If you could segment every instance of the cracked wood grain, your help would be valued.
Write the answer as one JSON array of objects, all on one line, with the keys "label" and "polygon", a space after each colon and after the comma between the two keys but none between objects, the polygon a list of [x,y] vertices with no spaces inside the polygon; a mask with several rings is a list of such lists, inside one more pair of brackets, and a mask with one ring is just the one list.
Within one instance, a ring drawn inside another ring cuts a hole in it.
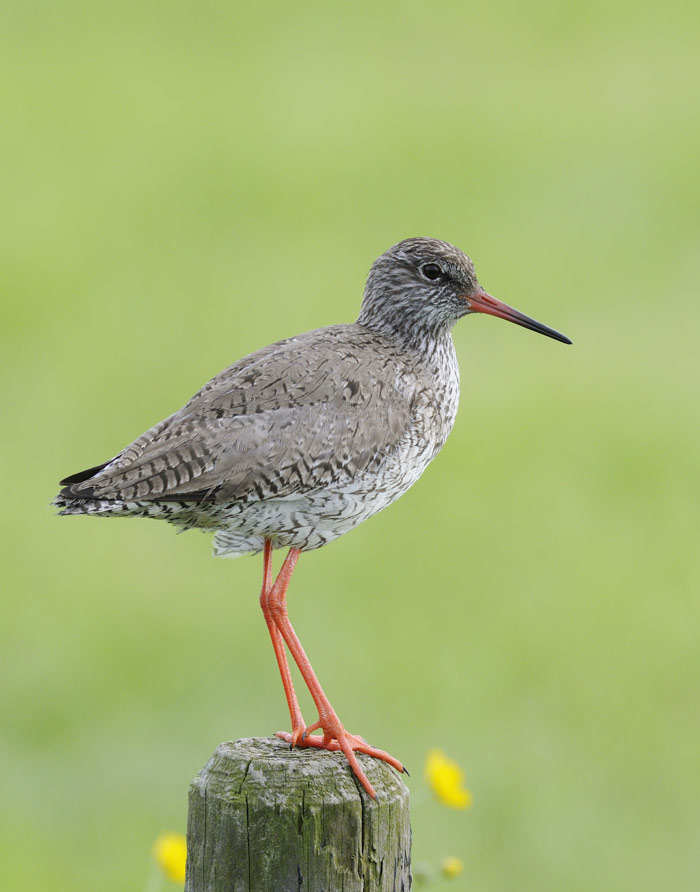
[{"label": "cracked wood grain", "polygon": [[379,796],[374,802],[360,789],[343,755],[307,749],[290,751],[287,744],[274,738],[249,738],[221,744],[191,785],[189,797],[187,878],[184,892],[406,892],[411,889],[410,864],[411,835],[408,790],[399,775],[385,763],[361,755],[361,762]]}]

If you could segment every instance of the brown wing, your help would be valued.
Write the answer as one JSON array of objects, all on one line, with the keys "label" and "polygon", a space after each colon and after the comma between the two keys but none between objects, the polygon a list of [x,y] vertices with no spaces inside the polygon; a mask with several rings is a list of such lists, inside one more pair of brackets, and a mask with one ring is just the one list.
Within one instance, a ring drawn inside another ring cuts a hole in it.
[{"label": "brown wing", "polygon": [[390,344],[383,345],[359,326],[333,326],[269,346],[237,362],[210,381],[182,409],[147,432],[87,480],[80,474],[67,479],[61,498],[136,500],[226,501],[262,499],[315,489],[379,466],[400,440],[410,420],[410,396],[402,391],[403,369]]}]

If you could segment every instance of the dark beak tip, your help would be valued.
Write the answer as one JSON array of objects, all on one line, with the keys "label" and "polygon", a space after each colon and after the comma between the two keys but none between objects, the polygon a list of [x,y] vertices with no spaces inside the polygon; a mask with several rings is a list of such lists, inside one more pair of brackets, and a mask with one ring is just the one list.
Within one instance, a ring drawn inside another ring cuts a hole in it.
[{"label": "dark beak tip", "polygon": [[518,320],[511,320],[537,333],[567,345],[572,345],[573,343],[568,337],[557,331],[541,324],[542,323],[536,323],[532,326]]}]

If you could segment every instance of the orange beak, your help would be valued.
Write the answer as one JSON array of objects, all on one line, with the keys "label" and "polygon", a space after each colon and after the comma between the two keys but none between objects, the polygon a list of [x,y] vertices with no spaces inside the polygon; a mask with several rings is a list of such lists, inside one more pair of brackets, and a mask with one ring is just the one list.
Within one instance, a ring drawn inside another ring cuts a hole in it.
[{"label": "orange beak", "polygon": [[470,311],[488,314],[501,318],[566,344],[573,343],[567,337],[520,312],[491,296],[481,289],[477,294],[466,296],[467,305]]}]

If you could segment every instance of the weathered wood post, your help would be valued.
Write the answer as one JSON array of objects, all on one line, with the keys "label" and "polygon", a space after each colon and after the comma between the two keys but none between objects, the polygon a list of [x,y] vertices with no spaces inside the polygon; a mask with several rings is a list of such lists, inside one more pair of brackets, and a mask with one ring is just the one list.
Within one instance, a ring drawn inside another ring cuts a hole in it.
[{"label": "weathered wood post", "polygon": [[375,802],[360,788],[342,755],[309,749],[290,750],[288,744],[276,738],[250,738],[221,744],[190,786],[187,839],[187,873],[184,892],[342,892],[407,892],[411,888],[410,861],[411,831],[409,817],[409,791],[398,774],[385,763],[365,756],[358,756],[378,796]]}]

